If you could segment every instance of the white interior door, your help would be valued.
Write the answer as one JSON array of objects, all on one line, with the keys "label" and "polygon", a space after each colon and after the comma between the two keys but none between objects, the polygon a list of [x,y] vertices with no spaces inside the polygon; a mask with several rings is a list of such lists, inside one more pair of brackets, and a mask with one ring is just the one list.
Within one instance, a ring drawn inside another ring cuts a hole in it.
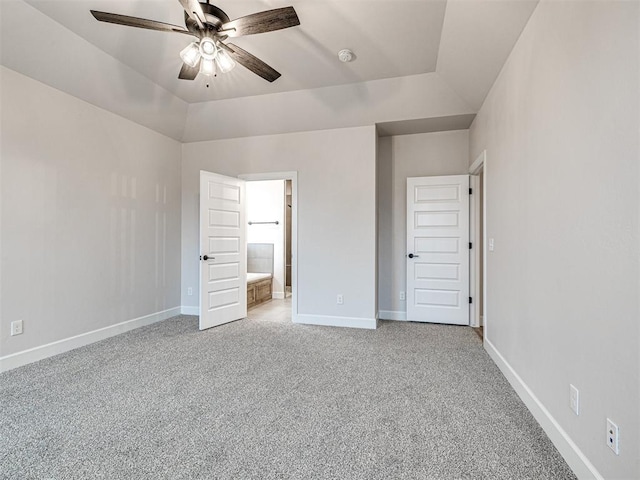
[{"label": "white interior door", "polygon": [[464,325],[469,325],[469,175],[426,177],[407,178],[407,320]]},{"label": "white interior door", "polygon": [[202,330],[246,317],[247,311],[246,293],[246,232],[245,209],[245,181],[239,179],[201,171],[200,176],[200,308],[199,328]]}]

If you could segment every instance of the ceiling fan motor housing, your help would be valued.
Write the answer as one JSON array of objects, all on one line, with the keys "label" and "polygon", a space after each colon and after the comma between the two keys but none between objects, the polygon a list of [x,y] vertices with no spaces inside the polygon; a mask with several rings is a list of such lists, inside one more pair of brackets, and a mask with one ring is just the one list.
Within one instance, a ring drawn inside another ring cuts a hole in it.
[{"label": "ceiling fan motor housing", "polygon": [[[223,24],[230,22],[228,15],[224,11],[217,7],[208,3],[199,3],[205,15],[205,24],[209,30],[219,30]],[[185,24],[188,29],[193,32],[198,33],[200,32],[197,22],[191,18],[185,10]]]}]

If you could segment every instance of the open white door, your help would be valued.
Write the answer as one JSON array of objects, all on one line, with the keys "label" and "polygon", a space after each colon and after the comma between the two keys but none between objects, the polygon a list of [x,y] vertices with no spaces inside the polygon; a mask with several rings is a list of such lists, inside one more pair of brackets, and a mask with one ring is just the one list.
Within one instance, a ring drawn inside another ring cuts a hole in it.
[{"label": "open white door", "polygon": [[469,175],[426,177],[407,178],[407,320],[414,321],[463,325],[469,325]]},{"label": "open white door", "polygon": [[247,312],[246,293],[246,227],[244,202],[245,198],[245,181],[239,179],[201,171],[200,176],[200,250],[201,254],[200,269],[200,313],[199,326],[201,330],[216,326],[246,317]]}]

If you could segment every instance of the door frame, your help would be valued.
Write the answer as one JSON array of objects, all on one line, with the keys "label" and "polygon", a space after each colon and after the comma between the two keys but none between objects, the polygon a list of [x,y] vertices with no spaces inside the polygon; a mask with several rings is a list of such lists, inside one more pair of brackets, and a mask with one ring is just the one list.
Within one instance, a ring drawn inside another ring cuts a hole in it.
[{"label": "door frame", "polygon": [[270,172],[260,173],[240,174],[237,178],[247,181],[291,180],[292,196],[292,218],[291,249],[292,261],[291,265],[292,295],[292,322],[296,323],[298,314],[297,264],[298,244],[298,216],[297,212],[298,194],[298,171],[287,171],[285,172]]},{"label": "door frame", "polygon": [[[484,149],[468,169],[471,176],[471,187],[474,193],[470,197],[470,237],[474,246],[480,245],[480,238],[484,249],[472,248],[470,254],[470,294],[475,300],[480,287],[480,264],[482,260],[483,268],[482,282],[483,288],[483,313],[482,320],[483,332],[486,337],[487,313],[487,245],[486,226],[487,170],[486,151]],[[480,327],[480,312],[478,301],[474,301],[470,306],[471,327]],[[479,176],[483,172],[483,201],[480,205],[477,193],[480,187]],[[481,232],[479,226],[481,215],[484,220]]]}]

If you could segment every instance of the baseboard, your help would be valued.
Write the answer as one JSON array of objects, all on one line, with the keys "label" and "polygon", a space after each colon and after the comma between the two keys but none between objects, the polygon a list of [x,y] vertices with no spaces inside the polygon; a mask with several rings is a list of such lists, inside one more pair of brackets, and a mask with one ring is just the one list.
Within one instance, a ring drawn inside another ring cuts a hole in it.
[{"label": "baseboard", "polygon": [[376,329],[377,325],[377,322],[375,318],[342,317],[320,315],[297,314],[293,320],[294,323],[301,324],[328,326],[342,327],[366,329]]},{"label": "baseboard", "polygon": [[0,372],[6,371],[66,352],[77,348],[91,344],[128,331],[164,320],[180,314],[181,307],[173,308],[140,317],[99,329],[19,352],[9,355],[0,358]]},{"label": "baseboard", "polygon": [[285,297],[285,292],[272,292],[272,299],[284,299]]},{"label": "baseboard", "polygon": [[407,321],[407,315],[406,311],[391,311],[379,310],[379,319],[384,320]]},{"label": "baseboard", "polygon": [[484,344],[485,349],[538,422],[567,463],[579,479],[589,479],[604,480],[604,478],[578,447],[527,385],[485,335]]},{"label": "baseboard", "polygon": [[200,312],[200,308],[199,307],[187,306],[184,306],[180,307],[180,313],[183,315],[192,315],[199,316]]}]

